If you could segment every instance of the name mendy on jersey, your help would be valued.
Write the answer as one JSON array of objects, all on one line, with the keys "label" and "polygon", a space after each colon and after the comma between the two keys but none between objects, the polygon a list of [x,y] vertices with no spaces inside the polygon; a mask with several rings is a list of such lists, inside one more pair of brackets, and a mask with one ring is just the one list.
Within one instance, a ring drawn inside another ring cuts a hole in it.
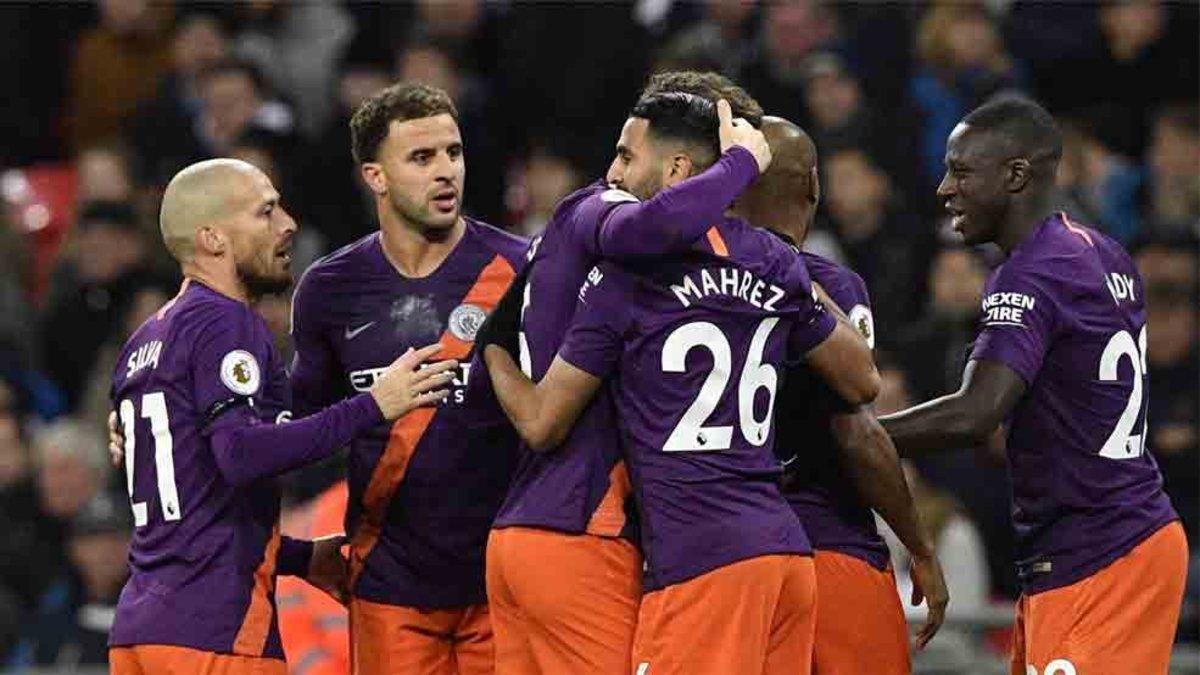
[{"label": "name mendy on jersey", "polygon": [[[785,296],[784,290],[758,278],[748,271],[731,267],[725,267],[714,270],[703,269],[697,274],[686,274],[679,285],[671,285],[671,289],[684,307],[707,296],[717,294],[739,298],[762,310],[769,311],[777,311],[777,302]],[[771,296],[764,301],[763,296],[767,291]],[[695,279],[698,275],[699,283]]]},{"label": "name mendy on jersey", "polygon": [[989,295],[982,301],[982,309],[985,315],[983,321],[986,325],[994,323],[1023,325],[1023,316],[1025,311],[1032,310],[1035,305],[1035,298],[1026,294],[1011,292],[997,292]]},{"label": "name mendy on jersey", "polygon": [[[386,367],[379,367],[352,371],[349,375],[349,380],[355,392],[366,392],[373,386],[377,378],[386,371]],[[460,363],[452,381],[454,389],[452,398],[455,403],[464,403],[466,387],[469,378],[471,363]],[[422,368],[432,364],[422,364]]]}]

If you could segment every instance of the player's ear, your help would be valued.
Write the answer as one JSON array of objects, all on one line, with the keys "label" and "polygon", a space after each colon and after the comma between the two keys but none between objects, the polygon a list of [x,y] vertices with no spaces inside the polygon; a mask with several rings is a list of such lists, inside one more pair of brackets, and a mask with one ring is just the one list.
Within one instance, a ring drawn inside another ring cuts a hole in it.
[{"label": "player's ear", "polygon": [[386,174],[381,164],[373,162],[369,162],[361,164],[360,171],[364,181],[369,188],[377,195],[382,196],[387,194]]},{"label": "player's ear", "polygon": [[810,170],[809,180],[810,188],[808,197],[813,205],[819,204],[821,193],[821,189],[817,167],[813,166]]},{"label": "player's ear", "polygon": [[1032,165],[1029,160],[1022,158],[1016,158],[1008,161],[1005,171],[1005,175],[1006,189],[1010,192],[1018,192],[1022,190],[1032,177]]},{"label": "player's ear", "polygon": [[666,186],[672,185],[685,179],[691,176],[694,165],[690,156],[683,153],[679,153],[671,156],[668,162],[666,177],[664,184]]},{"label": "player's ear", "polygon": [[218,229],[206,226],[199,228],[196,232],[195,247],[197,251],[202,251],[213,256],[219,256],[224,254],[227,249],[227,242],[225,236]]}]

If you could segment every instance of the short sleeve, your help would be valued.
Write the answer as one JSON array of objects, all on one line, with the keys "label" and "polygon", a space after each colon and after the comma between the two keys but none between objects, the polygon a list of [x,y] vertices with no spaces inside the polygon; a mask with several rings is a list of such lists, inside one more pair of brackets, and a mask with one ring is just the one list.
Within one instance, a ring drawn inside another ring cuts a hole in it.
[{"label": "short sleeve", "polygon": [[619,270],[607,265],[592,268],[580,292],[575,314],[559,352],[559,356],[576,367],[597,377],[604,378],[614,370],[622,354],[624,338],[628,322],[627,314],[629,306],[617,275],[624,274]]},{"label": "short sleeve", "polygon": [[1006,265],[997,271],[983,298],[980,331],[970,358],[974,360],[987,360],[1001,362],[1014,370],[1030,385],[1037,376],[1055,329],[1057,310],[1051,288],[1045,279],[1030,269]]}]

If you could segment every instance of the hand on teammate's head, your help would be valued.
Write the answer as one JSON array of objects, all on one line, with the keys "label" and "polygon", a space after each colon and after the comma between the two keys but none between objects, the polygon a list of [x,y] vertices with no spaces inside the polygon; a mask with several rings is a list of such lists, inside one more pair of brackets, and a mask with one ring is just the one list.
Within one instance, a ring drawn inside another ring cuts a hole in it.
[{"label": "hand on teammate's head", "polygon": [[760,174],[766,171],[770,164],[772,157],[770,148],[763,133],[752,126],[743,118],[734,118],[728,101],[722,99],[717,102],[717,110],[719,122],[719,130],[720,148],[722,153],[726,152],[733,146],[741,146],[752,154],[756,161]]}]

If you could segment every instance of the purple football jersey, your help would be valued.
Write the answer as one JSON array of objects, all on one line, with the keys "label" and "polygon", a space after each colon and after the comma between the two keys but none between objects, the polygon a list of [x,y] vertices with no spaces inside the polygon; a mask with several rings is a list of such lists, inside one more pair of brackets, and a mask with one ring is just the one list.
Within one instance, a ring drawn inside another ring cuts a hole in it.
[{"label": "purple football jersey", "polygon": [[[851,477],[844,470],[839,448],[830,430],[831,415],[835,414],[836,396],[815,373],[802,364],[788,369],[776,412],[776,453],[801,479],[800,484],[784,494],[802,522],[814,549],[835,551],[856,557],[881,570],[886,569],[889,559],[888,547],[877,532],[873,511],[864,504]],[[813,281],[820,284],[847,315],[851,323],[873,348],[875,331],[869,298],[864,281],[851,270],[819,256],[804,251],[803,258]]]},{"label": "purple football jersey", "polygon": [[[131,575],[122,592],[110,638],[111,645],[162,644],[250,656],[283,657],[274,609],[274,575],[278,546],[279,492],[269,478],[235,488],[223,480],[212,451],[208,433],[214,424],[243,424],[281,420],[289,402],[287,379],[264,320],[245,305],[190,279],[175,299],[146,321],[126,343],[113,376],[112,397],[126,436],[126,474],[136,523],[129,554]],[[247,396],[251,405],[238,405],[211,419],[220,403]]]},{"label": "purple football jersey", "polygon": [[592,270],[580,292],[576,315],[560,353],[565,360],[598,377],[612,376],[610,383],[638,507],[643,550],[647,564],[645,584],[648,591],[683,581],[738,560],[773,553],[811,553],[805,531],[777,487],[780,469],[773,452],[773,410],[780,367],[788,356],[798,358],[828,337],[836,322],[815,300],[807,270],[794,250],[768,233],[735,219],[712,228],[709,241],[683,256],[631,269],[604,263]]},{"label": "purple football jersey", "polygon": [[307,415],[348,393],[368,390],[379,373],[407,350],[440,341],[444,346],[439,358],[457,358],[464,364],[450,389],[450,398],[434,410],[415,411],[391,425],[383,424],[351,443],[348,472],[350,495],[345,532],[351,537],[351,565],[354,595],[374,602],[425,608],[460,607],[485,602],[483,567],[486,537],[512,476],[518,439],[494,398],[487,377],[472,377],[469,355],[476,332],[523,262],[528,242],[468,218],[465,234],[439,268],[424,278],[407,278],[398,273],[385,256],[376,232],[316,262],[303,276],[294,297],[292,330],[297,352],[291,380],[296,416]]},{"label": "purple football jersey", "polygon": [[1007,454],[1013,481],[1013,518],[1018,541],[1018,567],[1027,592],[1036,592],[1071,584],[1107,566],[1177,516],[1163,490],[1161,476],[1153,458],[1146,450],[1146,320],[1142,281],[1127,253],[1109,237],[1058,214],[1043,221],[992,274],[985,288],[981,328],[971,359],[1000,361],[1023,377],[1028,388],[1008,419]]},{"label": "purple football jersey", "polygon": [[[494,526],[500,528],[512,526],[537,527],[576,534],[585,532],[600,503],[611,487],[610,474],[621,457],[612,402],[605,390],[588,406],[561,447],[553,452],[534,452],[523,446],[516,474]],[[604,183],[596,182],[564,198],[543,233],[530,248],[532,266],[527,279],[521,325],[521,366],[535,383],[543,377],[561,345],[575,311],[577,293],[588,272],[599,260],[597,232],[606,215],[625,200],[613,198]]]}]

